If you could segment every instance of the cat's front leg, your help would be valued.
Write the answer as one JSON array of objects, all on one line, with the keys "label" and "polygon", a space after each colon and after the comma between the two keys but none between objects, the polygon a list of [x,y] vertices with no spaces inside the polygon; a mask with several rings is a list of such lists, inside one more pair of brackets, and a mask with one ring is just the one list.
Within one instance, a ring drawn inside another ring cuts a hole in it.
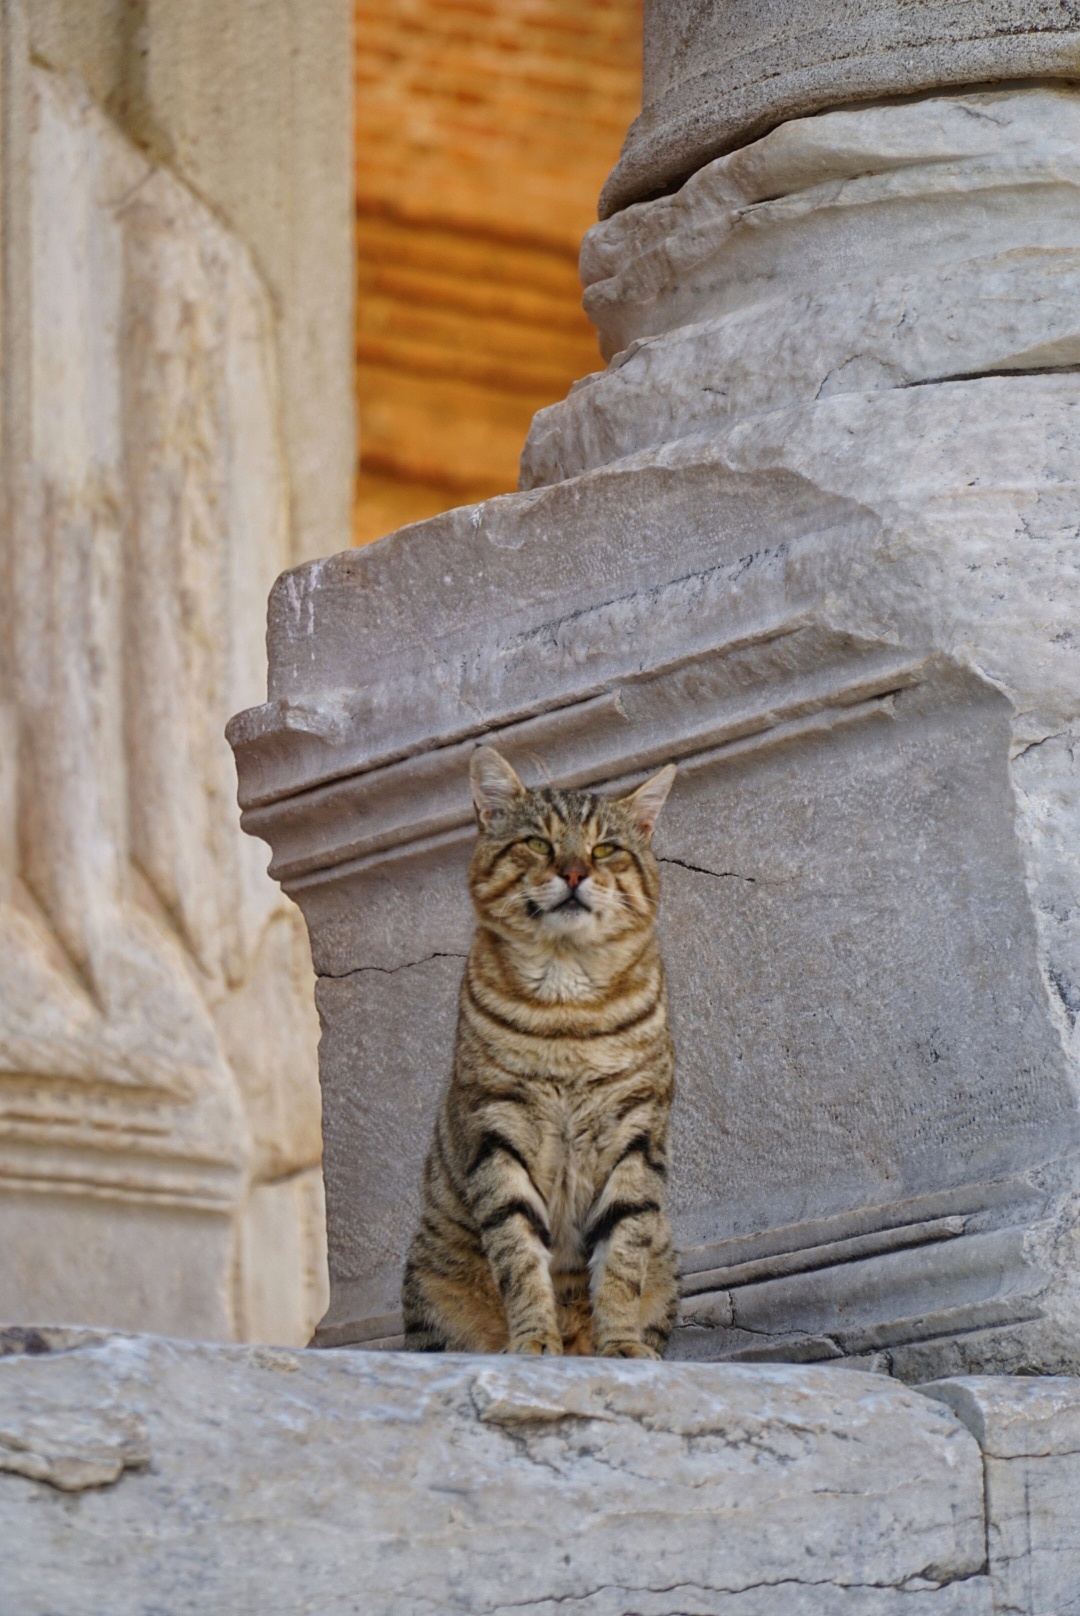
[{"label": "cat's front leg", "polygon": [[489,1149],[488,1153],[470,1175],[471,1207],[486,1257],[506,1312],[509,1353],[561,1355],[563,1349],[550,1270],[551,1235],[547,1207],[519,1156],[511,1147]]},{"label": "cat's front leg", "polygon": [[601,1356],[660,1358],[674,1319],[677,1296],[677,1273],[670,1226],[659,1199],[659,1185],[651,1184],[652,1173],[640,1171],[612,1175],[586,1227],[585,1236],[590,1265],[594,1352]]}]

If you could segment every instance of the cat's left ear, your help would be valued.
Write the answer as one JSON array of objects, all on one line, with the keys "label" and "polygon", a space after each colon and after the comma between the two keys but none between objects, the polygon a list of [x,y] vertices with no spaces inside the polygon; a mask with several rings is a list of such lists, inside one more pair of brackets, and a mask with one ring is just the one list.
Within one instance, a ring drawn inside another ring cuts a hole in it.
[{"label": "cat's left ear", "polygon": [[637,829],[647,840],[651,838],[656,821],[669,793],[676,774],[675,764],[669,764],[648,780],[627,798],[622,799],[620,805],[628,814]]},{"label": "cat's left ear", "polygon": [[492,816],[504,811],[514,801],[525,794],[526,789],[510,764],[491,746],[482,746],[473,753],[470,762],[470,777],[474,806],[481,828],[485,828]]}]

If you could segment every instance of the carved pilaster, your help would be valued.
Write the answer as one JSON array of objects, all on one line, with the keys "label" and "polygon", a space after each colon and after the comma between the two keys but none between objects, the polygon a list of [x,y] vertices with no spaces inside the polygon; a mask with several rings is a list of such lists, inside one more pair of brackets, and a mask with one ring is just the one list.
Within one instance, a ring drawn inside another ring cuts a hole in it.
[{"label": "carved pilaster", "polygon": [[[266,588],[288,555],[271,305],[246,250],[186,187],[123,137],[79,84],[24,62],[19,79],[23,212],[4,210],[12,227],[4,331],[18,333],[6,402],[5,661],[0,907],[0,1313],[7,1321],[70,1319],[216,1338],[265,1332],[250,1257],[283,1222],[318,1243],[318,1113],[304,944],[295,915],[265,879],[258,850],[235,832],[229,755],[220,735],[228,711],[261,693],[259,625]],[[292,1296],[291,1339],[303,1330],[306,1251],[280,1286]],[[280,1296],[269,1311],[281,1329]]]}]

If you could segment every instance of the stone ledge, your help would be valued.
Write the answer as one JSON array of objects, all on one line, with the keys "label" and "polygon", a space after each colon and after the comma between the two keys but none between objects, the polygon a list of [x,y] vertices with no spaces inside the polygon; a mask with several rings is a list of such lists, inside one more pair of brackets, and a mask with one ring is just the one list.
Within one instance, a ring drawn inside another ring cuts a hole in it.
[{"label": "stone ledge", "polygon": [[884,1376],[825,1366],[632,1363],[220,1347],[77,1328],[0,1329],[0,1541],[21,1547],[5,1555],[3,1616],[228,1612],[230,1616],[363,1612],[365,1616],[507,1616],[510,1610],[595,1616],[893,1616],[1071,1616],[1080,1609],[1080,1536],[1073,1507],[1080,1476],[1080,1379],[965,1377],[909,1389]]},{"label": "stone ledge", "polygon": [[[928,1398],[885,1377],[823,1366],[683,1364],[322,1352],[192,1345],[156,1338],[42,1329],[0,1336],[0,1540],[22,1547],[5,1558],[5,1616],[107,1611],[113,1616],[206,1610],[263,1616],[364,1611],[364,1616],[490,1616],[515,1611],[654,1616],[892,1616],[989,1616],[995,1609],[1062,1614],[1070,1605],[996,1605],[986,1568],[983,1463],[968,1407],[980,1398],[999,1424],[1011,1418],[1017,1383],[995,1380],[939,1383]],[[1039,1455],[1080,1420],[1080,1383],[1054,1381],[1057,1414],[1041,1430]],[[1037,1556],[1045,1512],[1026,1526]],[[1073,1583],[1080,1586],[1080,1544],[1071,1562]],[[1055,1547],[1062,1576],[1071,1550]],[[1038,1395],[1021,1382],[1020,1402]]]}]

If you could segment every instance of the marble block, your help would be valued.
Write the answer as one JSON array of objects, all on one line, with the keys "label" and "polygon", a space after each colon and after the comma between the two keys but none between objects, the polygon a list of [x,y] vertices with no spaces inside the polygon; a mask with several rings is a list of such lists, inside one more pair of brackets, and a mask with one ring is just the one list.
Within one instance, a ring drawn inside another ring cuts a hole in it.
[{"label": "marble block", "polygon": [[932,1383],[919,1389],[949,1405],[975,1435],[984,1455],[987,1520],[988,1571],[993,1583],[994,1611],[1002,1616],[1075,1616],[1080,1610],[1080,1514],[1076,1505],[1080,1489],[1080,1385],[1068,1377],[973,1377]]},{"label": "marble block", "polygon": [[1075,289],[1080,261],[1080,89],[1058,86],[947,95],[895,107],[858,108],[794,121],[700,170],[675,195],[628,209],[588,232],[580,253],[585,302],[609,368],[576,383],[568,398],[537,413],[522,458],[522,487],[538,486],[647,447],[833,395],[937,384],[966,377],[1068,369],[1080,362],[1080,336]]},{"label": "marble block", "polygon": [[[319,987],[332,1300],[322,1340],[388,1336],[436,1097],[450,1065],[456,992],[472,924],[464,877],[473,836],[465,767],[475,736],[495,739],[526,775],[619,788],[670,758],[681,770],[656,840],[664,879],[662,925],[680,1067],[672,1203],[694,1301],[683,1342],[687,1350],[840,1355],[932,1336],[965,1352],[1031,1348],[1045,1296],[1070,1273],[1029,1239],[1072,1192],[1076,1130],[1072,1066],[1063,1038],[1071,989],[1072,925],[1032,899],[1033,881],[1052,886],[1068,853],[1068,742],[1031,740],[1068,733],[1077,575],[1061,569],[1065,509],[1016,488],[1031,441],[1003,424],[972,493],[969,458],[985,426],[978,383],[968,401],[911,391],[823,403],[802,439],[781,419],[726,441],[685,443],[403,532],[378,546],[284,577],[272,602],[273,701],[233,722],[248,828],[272,841],[275,873],[308,915]],[[1028,380],[1031,435],[1071,408],[1061,383]],[[1040,566],[1055,574],[1057,639],[1027,622],[1023,603],[1046,588]],[[1071,1324],[1047,1351],[1064,1363],[1076,1346]],[[1014,779],[1029,793],[1028,821],[1018,837]],[[434,551],[442,589],[420,582]],[[1009,769],[1018,730],[1029,750]]]}]

